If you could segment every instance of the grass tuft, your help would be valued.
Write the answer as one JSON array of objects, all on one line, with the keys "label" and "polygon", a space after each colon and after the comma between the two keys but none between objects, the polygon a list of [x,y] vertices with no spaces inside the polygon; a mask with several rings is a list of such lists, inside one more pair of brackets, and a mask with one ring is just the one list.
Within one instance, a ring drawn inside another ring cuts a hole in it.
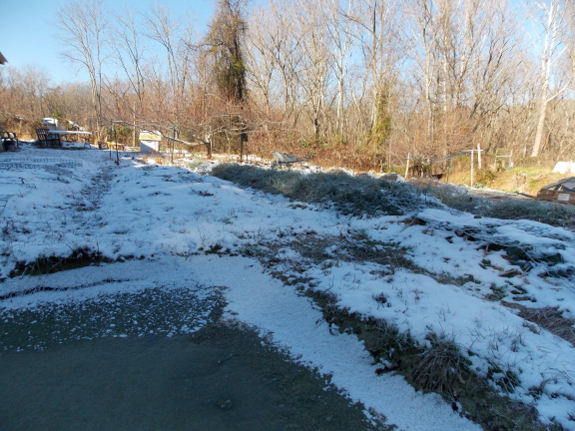
[{"label": "grass tuft", "polygon": [[444,334],[438,335],[431,333],[427,337],[431,344],[430,348],[426,349],[420,354],[421,358],[412,375],[414,380],[425,390],[432,391],[451,396],[455,396],[459,392],[458,388],[466,383],[463,376],[469,373],[468,363],[462,356],[456,343],[453,337],[449,337]]}]

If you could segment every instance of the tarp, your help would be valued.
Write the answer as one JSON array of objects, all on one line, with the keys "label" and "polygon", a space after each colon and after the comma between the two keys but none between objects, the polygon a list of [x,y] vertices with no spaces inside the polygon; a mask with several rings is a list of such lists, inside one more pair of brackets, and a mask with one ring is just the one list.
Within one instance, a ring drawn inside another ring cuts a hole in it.
[{"label": "tarp", "polygon": [[276,163],[294,163],[302,161],[306,161],[310,159],[303,159],[295,155],[286,153],[278,152],[272,152],[272,156],[273,156]]},{"label": "tarp", "polygon": [[558,172],[562,174],[569,173],[575,173],[575,162],[566,162],[560,161],[562,162],[557,162],[553,170],[553,172]]}]

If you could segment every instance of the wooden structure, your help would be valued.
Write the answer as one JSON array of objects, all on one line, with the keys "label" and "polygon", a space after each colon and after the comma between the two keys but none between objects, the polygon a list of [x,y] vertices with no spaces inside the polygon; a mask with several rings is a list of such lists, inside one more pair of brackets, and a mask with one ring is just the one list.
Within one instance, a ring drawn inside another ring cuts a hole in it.
[{"label": "wooden structure", "polygon": [[37,136],[41,146],[46,147],[61,148],[62,144],[60,138],[57,134],[53,134],[48,128],[40,128],[36,129]]},{"label": "wooden structure", "polygon": [[558,203],[570,204],[575,205],[575,177],[569,177],[571,178],[566,178],[559,181],[543,187],[537,194],[537,198],[541,200],[550,201]]}]

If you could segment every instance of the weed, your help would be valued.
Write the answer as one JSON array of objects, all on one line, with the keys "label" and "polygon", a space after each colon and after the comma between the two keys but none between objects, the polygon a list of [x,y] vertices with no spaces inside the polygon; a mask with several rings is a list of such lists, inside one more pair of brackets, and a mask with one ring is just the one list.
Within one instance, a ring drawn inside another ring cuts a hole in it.
[{"label": "weed", "polygon": [[500,301],[507,295],[505,291],[505,287],[492,284],[490,288],[493,292],[485,296],[485,300],[496,302]]},{"label": "weed", "polygon": [[520,386],[520,379],[514,371],[510,370],[506,370],[504,371],[498,366],[491,361],[486,378],[492,381],[506,393],[513,393],[516,387]]},{"label": "weed", "polygon": [[496,175],[493,171],[486,169],[481,169],[476,173],[476,177],[477,183],[484,187],[490,184],[496,179]]},{"label": "weed", "polygon": [[[419,347],[408,332],[401,332],[397,325],[383,320],[368,318],[337,306],[337,297],[332,293],[320,292],[309,289],[305,292],[323,309],[324,317],[329,323],[337,326],[340,332],[355,333],[364,343],[365,347],[373,357],[375,362],[389,364],[376,369],[375,373],[379,375],[390,372],[396,372],[402,375],[417,389],[437,391],[450,402],[460,406],[468,418],[482,425],[485,430],[501,429],[544,430],[545,426],[538,422],[536,411],[528,406],[508,399],[497,394],[485,379],[472,372],[469,367],[471,363],[461,355],[459,347],[450,336],[430,334],[428,338],[431,347]],[[497,375],[499,384],[511,390],[518,381],[517,376],[511,371]]]},{"label": "weed", "polygon": [[540,222],[555,226],[567,227],[567,228],[575,226],[575,207],[571,207],[559,204],[543,202],[535,200],[521,200],[511,199],[499,201],[493,201],[464,193],[455,192],[441,188],[436,188],[420,187],[422,193],[430,194],[438,199],[445,205],[458,210],[468,212],[472,214],[487,217],[496,214],[498,218],[503,219],[515,220],[526,219]]},{"label": "weed", "polygon": [[388,302],[387,294],[386,296],[382,291],[380,294],[373,294],[372,297],[378,304],[378,308],[381,305],[386,305],[384,306],[390,307],[391,305],[392,304]]},{"label": "weed", "polygon": [[[223,245],[217,243],[211,245],[207,248],[201,247],[197,250],[203,251],[206,254],[219,254],[223,253]],[[225,252],[229,252],[231,251],[227,248]]]}]

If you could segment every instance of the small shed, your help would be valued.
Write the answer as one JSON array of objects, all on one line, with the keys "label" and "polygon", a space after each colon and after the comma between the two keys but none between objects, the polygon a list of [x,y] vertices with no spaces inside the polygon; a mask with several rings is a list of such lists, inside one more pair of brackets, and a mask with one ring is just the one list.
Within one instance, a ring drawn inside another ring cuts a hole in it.
[{"label": "small shed", "polygon": [[560,203],[572,204],[575,205],[575,177],[569,177],[548,185],[541,188],[537,195],[538,199]]},{"label": "small shed", "polygon": [[161,133],[157,131],[153,132],[142,130],[139,137],[140,139],[140,151],[143,153],[158,153],[160,149],[160,143],[162,138]]}]

